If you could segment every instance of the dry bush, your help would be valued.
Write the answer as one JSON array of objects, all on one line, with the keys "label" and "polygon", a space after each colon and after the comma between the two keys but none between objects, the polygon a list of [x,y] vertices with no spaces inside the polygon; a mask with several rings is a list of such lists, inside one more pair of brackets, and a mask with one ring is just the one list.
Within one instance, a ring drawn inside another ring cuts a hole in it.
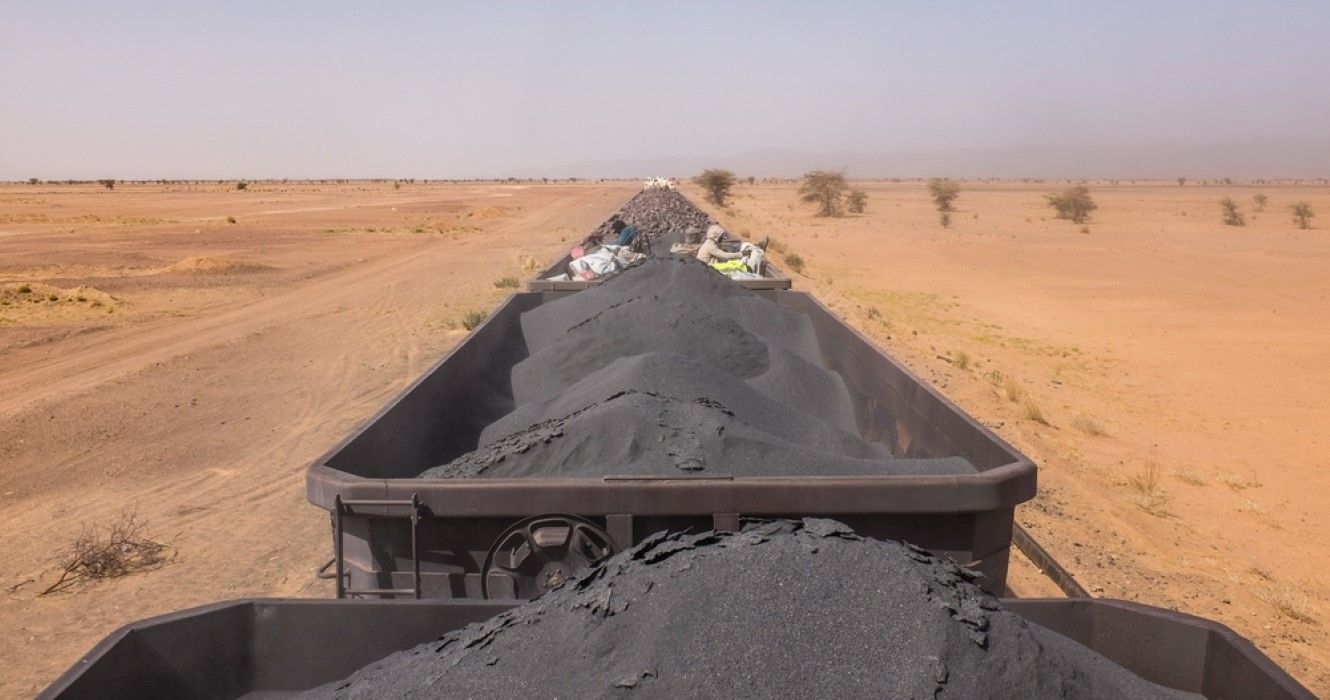
[{"label": "dry bush", "polygon": [[785,256],[784,261],[787,267],[792,271],[796,273],[802,273],[805,265],[804,259],[796,253],[790,253]]},{"label": "dry bush", "polygon": [[522,267],[523,271],[530,272],[538,271],[541,267],[541,263],[533,256],[524,256],[522,263]]},{"label": "dry bush", "polygon": [[956,351],[953,357],[953,363],[958,369],[965,370],[969,368],[971,361],[970,355],[963,351]]},{"label": "dry bush", "polygon": [[1101,422],[1095,418],[1086,414],[1082,414],[1075,417],[1072,422],[1073,427],[1089,435],[1100,437],[1107,436],[1108,432]]},{"label": "dry bush", "polygon": [[1181,469],[1174,472],[1175,477],[1182,482],[1195,486],[1202,486],[1207,484],[1205,476],[1198,472],[1192,469]]},{"label": "dry bush", "polygon": [[1008,401],[1015,403],[1020,401],[1024,396],[1025,392],[1021,384],[1011,377],[1006,377],[1003,382],[1004,393]]},{"label": "dry bush", "polygon": [[1049,425],[1049,421],[1039,405],[1030,397],[1027,396],[1022,404],[1023,415],[1029,420],[1044,425]]},{"label": "dry bush", "polygon": [[694,178],[694,182],[706,192],[705,199],[719,206],[725,206],[729,197],[731,189],[737,180],[734,173],[728,170],[714,168],[705,170],[701,174]]},{"label": "dry bush", "polygon": [[1222,474],[1218,477],[1218,481],[1236,491],[1259,487],[1261,485],[1253,469],[1250,479],[1235,472],[1231,472]]},{"label": "dry bush", "polygon": [[45,595],[64,588],[82,579],[94,580],[120,577],[136,571],[154,568],[173,558],[176,550],[172,545],[158,541],[148,534],[148,521],[139,519],[135,511],[126,511],[117,519],[104,528],[85,525],[79,535],[58,557],[61,574],[54,583],[39,595]]},{"label": "dry bush", "polygon": [[499,278],[493,281],[493,285],[497,288],[501,289],[508,288],[517,288],[520,283],[517,277],[512,275]]},{"label": "dry bush", "polygon": [[1221,202],[1221,206],[1223,210],[1223,221],[1225,225],[1234,226],[1245,226],[1245,219],[1242,213],[1238,209],[1236,202],[1233,199],[1225,197]]},{"label": "dry bush", "polygon": [[1303,592],[1286,585],[1275,585],[1257,593],[1257,597],[1273,607],[1280,613],[1297,621],[1312,624],[1319,624],[1308,598]]},{"label": "dry bush", "polygon": [[783,255],[787,253],[788,248],[784,243],[773,237],[769,237],[768,240],[768,250],[775,253]]},{"label": "dry bush", "polygon": [[867,193],[861,190],[852,190],[849,194],[847,200],[847,207],[849,212],[858,214],[863,213],[866,209],[868,200]]},{"label": "dry bush", "polygon": [[1090,217],[1091,213],[1098,208],[1092,199],[1087,188],[1083,186],[1077,186],[1068,189],[1060,194],[1045,196],[1048,204],[1056,210],[1056,218],[1069,220],[1076,224],[1084,224]]},{"label": "dry bush", "polygon": [[1310,229],[1310,221],[1315,215],[1310,205],[1306,202],[1299,202],[1291,206],[1294,222],[1298,225],[1299,229]]},{"label": "dry bush", "polygon": [[470,331],[483,323],[487,317],[487,312],[476,310],[466,311],[461,320],[461,324],[465,330]]},{"label": "dry bush", "polygon": [[1264,211],[1265,206],[1268,202],[1268,196],[1263,193],[1256,193],[1253,198],[1255,203],[1255,209],[1258,213]]},{"label": "dry bush", "polygon": [[227,215],[226,220],[228,224],[236,224],[237,222],[236,218],[233,216],[228,216]]},{"label": "dry bush", "polygon": [[1168,508],[1171,498],[1163,489],[1159,466],[1154,459],[1149,459],[1140,472],[1132,475],[1127,479],[1127,484],[1136,494],[1136,505],[1149,514],[1159,517],[1164,517],[1170,514]]},{"label": "dry bush", "polygon": [[816,203],[819,207],[817,217],[840,216],[842,212],[842,200],[849,187],[845,171],[814,170],[803,175],[799,193],[800,200],[807,203]]}]

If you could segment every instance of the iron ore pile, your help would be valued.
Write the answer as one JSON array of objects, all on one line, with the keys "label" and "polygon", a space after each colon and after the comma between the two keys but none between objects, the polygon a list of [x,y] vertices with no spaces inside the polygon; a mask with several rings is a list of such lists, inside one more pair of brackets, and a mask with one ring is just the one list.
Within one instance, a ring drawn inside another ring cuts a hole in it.
[{"label": "iron ore pile", "polygon": [[424,478],[579,476],[763,476],[973,474],[976,468],[963,458],[899,459],[884,445],[860,438],[850,395],[841,376],[823,367],[812,321],[734,283],[693,258],[657,255],[591,288],[542,305],[521,315],[521,331],[530,355],[511,369],[514,410],[483,429],[477,449],[419,475]]},{"label": "iron ore pile", "polygon": [[657,534],[536,600],[412,649],[399,652],[306,695],[320,698],[439,697],[739,697],[1028,698],[1197,698],[1149,683],[1073,641],[1019,618],[973,583],[974,574],[909,545],[860,538],[839,522],[808,519],[753,523],[736,534]]},{"label": "iron ore pile", "polygon": [[[616,214],[640,233],[669,244],[681,242],[684,233],[691,227],[703,232],[716,221],[689,201],[683,194],[672,188],[658,187],[643,189],[622,206]],[[592,233],[613,240],[610,231],[611,222],[607,219]]]}]

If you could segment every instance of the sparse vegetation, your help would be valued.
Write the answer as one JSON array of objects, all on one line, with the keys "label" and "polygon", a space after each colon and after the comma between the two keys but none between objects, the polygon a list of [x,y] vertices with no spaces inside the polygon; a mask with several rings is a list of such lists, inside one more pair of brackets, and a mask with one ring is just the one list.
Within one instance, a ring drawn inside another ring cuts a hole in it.
[{"label": "sparse vegetation", "polygon": [[1072,426],[1084,433],[1088,435],[1099,437],[1107,436],[1108,432],[1101,422],[1095,418],[1086,414],[1081,414],[1072,419]]},{"label": "sparse vegetation", "polygon": [[1098,208],[1091,197],[1087,188],[1083,186],[1074,186],[1057,195],[1046,195],[1047,202],[1056,212],[1056,218],[1068,220],[1076,224],[1083,224],[1088,221],[1092,213]]},{"label": "sparse vegetation", "polygon": [[971,363],[971,358],[965,351],[956,351],[952,357],[952,362],[958,369],[965,370],[969,368]]},{"label": "sparse vegetation", "polygon": [[933,178],[928,183],[930,196],[939,213],[941,226],[945,228],[951,227],[951,213],[955,211],[954,202],[960,191],[959,183],[949,179]]},{"label": "sparse vegetation", "polygon": [[1202,486],[1207,484],[1206,477],[1193,469],[1181,469],[1174,472],[1175,477],[1179,480],[1190,485],[1197,486]]},{"label": "sparse vegetation", "polygon": [[1253,470],[1249,478],[1235,472],[1230,472],[1219,475],[1217,480],[1221,483],[1236,491],[1260,487],[1261,483]]},{"label": "sparse vegetation", "polygon": [[1043,425],[1049,425],[1049,422],[1041,407],[1031,397],[1026,396],[1022,403],[1022,411],[1025,418],[1033,422]]},{"label": "sparse vegetation", "polygon": [[1297,224],[1299,229],[1305,230],[1310,228],[1310,221],[1315,215],[1309,203],[1305,202],[1299,202],[1291,206],[1293,221]]},{"label": "sparse vegetation", "polygon": [[248,186],[248,183],[244,181],[237,181],[235,187],[237,190],[242,191],[246,190]]},{"label": "sparse vegetation", "polygon": [[693,179],[695,183],[705,191],[706,200],[723,207],[727,204],[731,189],[736,182],[736,178],[733,172],[724,169],[712,168],[704,171]]},{"label": "sparse vegetation", "polygon": [[1319,624],[1314,614],[1309,600],[1305,594],[1289,586],[1274,585],[1257,593],[1257,597],[1271,606],[1280,613],[1294,620],[1310,624]]},{"label": "sparse vegetation", "polygon": [[17,287],[17,292],[21,294],[27,294],[32,292],[32,289],[30,285],[25,284]]},{"label": "sparse vegetation", "polygon": [[116,180],[112,179],[101,179],[97,182],[102,185],[107,189],[112,190],[114,189],[116,184]]},{"label": "sparse vegetation", "polygon": [[1089,234],[1090,230],[1089,226],[1083,226],[1078,230],[1083,234]]},{"label": "sparse vegetation", "polygon": [[847,200],[847,208],[849,212],[858,214],[863,213],[866,209],[868,198],[867,193],[861,190],[852,190],[849,194]]},{"label": "sparse vegetation", "polygon": [[787,267],[792,271],[798,273],[802,273],[805,265],[805,262],[801,256],[796,253],[790,253],[785,256],[784,261]]},{"label": "sparse vegetation", "polygon": [[1258,193],[1254,195],[1253,199],[1255,203],[1255,211],[1260,212],[1264,211],[1265,206],[1268,202],[1268,196],[1263,193]]},{"label": "sparse vegetation", "polygon": [[136,571],[155,567],[169,560],[175,549],[171,545],[157,540],[148,534],[148,522],[140,519],[135,511],[127,511],[104,529],[87,526],[60,555],[58,560],[61,572],[57,580],[39,595],[45,595],[64,588],[81,579],[103,579],[120,577]]},{"label": "sparse vegetation", "polygon": [[788,251],[787,246],[781,241],[773,237],[768,239],[768,245],[767,249],[768,251],[783,255]]},{"label": "sparse vegetation", "polygon": [[487,313],[479,310],[470,310],[465,313],[461,320],[461,325],[465,330],[470,331],[483,323],[487,317]]},{"label": "sparse vegetation", "polygon": [[1223,221],[1225,225],[1232,226],[1245,226],[1245,218],[1239,210],[1235,201],[1231,198],[1226,197],[1221,202],[1221,206],[1223,210]]},{"label": "sparse vegetation", "polygon": [[510,288],[517,288],[519,285],[519,279],[515,276],[504,276],[493,281],[494,286],[499,289]]},{"label": "sparse vegetation", "polygon": [[1169,513],[1168,508],[1171,498],[1163,489],[1159,466],[1156,460],[1152,458],[1146,462],[1141,471],[1130,476],[1127,480],[1127,485],[1136,493],[1136,505],[1146,512],[1157,517],[1166,517]]},{"label": "sparse vegetation", "polygon": [[1185,186],[1187,179],[1186,177],[1179,177],[1176,179],[1179,186]]},{"label": "sparse vegetation", "polygon": [[1005,377],[1003,380],[1003,386],[1004,394],[1008,401],[1018,404],[1025,394],[1024,389],[1021,384],[1011,377]]},{"label": "sparse vegetation", "polygon": [[802,178],[799,194],[801,202],[817,204],[819,208],[816,215],[822,217],[841,216],[843,201],[848,186],[845,171],[815,170],[805,174]]},{"label": "sparse vegetation", "polygon": [[237,222],[236,218],[233,216],[228,216],[227,215],[226,220],[228,224],[236,224]]}]

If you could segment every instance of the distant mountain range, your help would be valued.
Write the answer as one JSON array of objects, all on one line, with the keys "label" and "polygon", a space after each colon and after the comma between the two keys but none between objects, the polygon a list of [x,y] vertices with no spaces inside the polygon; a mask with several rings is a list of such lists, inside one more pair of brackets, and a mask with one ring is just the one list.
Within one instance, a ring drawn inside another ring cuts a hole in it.
[{"label": "distant mountain range", "polygon": [[547,168],[527,168],[503,174],[512,177],[539,177],[624,178],[658,176],[687,177],[711,167],[727,168],[742,177],[796,177],[813,168],[846,169],[852,178],[922,177],[1001,178],[1176,179],[1319,178],[1330,177],[1330,141],[1263,140],[1205,145],[1156,144],[1113,146],[1059,147],[1021,147],[994,149],[904,150],[875,153],[853,152],[804,152],[772,148],[719,157],[672,157],[586,161]]}]

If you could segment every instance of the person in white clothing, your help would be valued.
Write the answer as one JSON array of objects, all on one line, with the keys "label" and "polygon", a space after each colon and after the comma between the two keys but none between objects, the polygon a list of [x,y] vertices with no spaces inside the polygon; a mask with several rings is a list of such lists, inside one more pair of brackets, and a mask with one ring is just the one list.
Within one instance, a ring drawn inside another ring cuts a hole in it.
[{"label": "person in white clothing", "polygon": [[709,265],[715,262],[735,260],[743,256],[738,252],[729,252],[722,249],[719,243],[725,232],[723,228],[714,224],[707,229],[705,241],[701,245],[696,256],[700,261]]}]

